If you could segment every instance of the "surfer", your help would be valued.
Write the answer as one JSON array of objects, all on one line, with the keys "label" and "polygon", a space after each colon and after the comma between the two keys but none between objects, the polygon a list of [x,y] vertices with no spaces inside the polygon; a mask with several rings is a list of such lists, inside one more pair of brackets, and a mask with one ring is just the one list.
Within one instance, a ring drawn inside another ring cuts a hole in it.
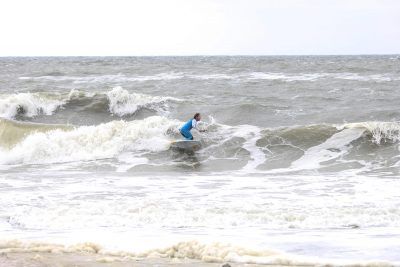
[{"label": "surfer", "polygon": [[202,130],[198,129],[198,123],[201,119],[201,117],[200,113],[196,113],[193,118],[186,122],[179,130],[183,137],[184,137],[188,140],[193,140],[193,137],[190,131],[194,128],[198,130],[200,132],[205,132],[205,130]]}]

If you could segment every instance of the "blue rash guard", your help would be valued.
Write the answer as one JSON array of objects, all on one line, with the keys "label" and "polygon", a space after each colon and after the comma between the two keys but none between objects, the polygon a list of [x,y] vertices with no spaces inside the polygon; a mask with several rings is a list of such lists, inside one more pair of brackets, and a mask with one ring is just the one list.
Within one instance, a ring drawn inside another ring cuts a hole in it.
[{"label": "blue rash guard", "polygon": [[193,140],[193,137],[191,133],[190,132],[192,128],[196,128],[197,124],[197,121],[194,119],[192,119],[188,121],[180,128],[180,133],[188,140]]}]

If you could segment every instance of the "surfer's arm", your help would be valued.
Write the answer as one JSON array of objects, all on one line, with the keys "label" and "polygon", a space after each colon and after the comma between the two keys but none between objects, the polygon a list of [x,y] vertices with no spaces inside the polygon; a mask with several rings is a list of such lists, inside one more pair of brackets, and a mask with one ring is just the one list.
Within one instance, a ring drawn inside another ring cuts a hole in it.
[{"label": "surfer's arm", "polygon": [[199,129],[198,125],[200,124],[194,119],[192,121],[192,127],[198,131],[201,132],[206,132],[206,130],[204,129]]}]

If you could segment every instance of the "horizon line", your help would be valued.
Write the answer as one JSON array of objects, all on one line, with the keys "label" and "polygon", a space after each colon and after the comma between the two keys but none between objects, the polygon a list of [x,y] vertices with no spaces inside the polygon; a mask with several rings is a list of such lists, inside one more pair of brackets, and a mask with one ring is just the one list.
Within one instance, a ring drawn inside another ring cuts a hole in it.
[{"label": "horizon line", "polygon": [[9,55],[11,56],[5,55],[0,55],[0,58],[15,58],[19,57],[21,58],[26,57],[24,58],[55,57],[276,57],[305,56],[311,56],[309,57],[316,56],[396,56],[400,55],[400,53],[362,53],[358,54],[203,54],[173,55],[175,54],[167,55]]}]

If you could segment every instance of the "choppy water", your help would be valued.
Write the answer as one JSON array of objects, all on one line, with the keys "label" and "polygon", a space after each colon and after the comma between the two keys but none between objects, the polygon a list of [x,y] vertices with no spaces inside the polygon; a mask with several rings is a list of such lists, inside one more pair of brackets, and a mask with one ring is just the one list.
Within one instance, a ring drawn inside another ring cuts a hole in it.
[{"label": "choppy water", "polygon": [[[299,256],[307,263],[372,260],[400,263],[400,196],[398,192],[400,163],[399,153],[400,125],[399,119],[400,56],[329,56],[324,57],[156,57],[134,58],[0,58],[0,232],[3,239],[10,238],[64,243],[97,242],[107,248],[131,251],[156,248],[186,240],[238,245],[260,251],[280,250],[292,256],[279,254],[280,259],[294,259]],[[201,112],[207,133],[194,135],[203,142],[203,149],[192,155],[169,150],[170,142],[180,138],[177,128],[196,112]],[[236,261],[278,262],[276,256],[265,254],[240,256],[237,247],[217,247],[213,250],[230,251]]]}]

